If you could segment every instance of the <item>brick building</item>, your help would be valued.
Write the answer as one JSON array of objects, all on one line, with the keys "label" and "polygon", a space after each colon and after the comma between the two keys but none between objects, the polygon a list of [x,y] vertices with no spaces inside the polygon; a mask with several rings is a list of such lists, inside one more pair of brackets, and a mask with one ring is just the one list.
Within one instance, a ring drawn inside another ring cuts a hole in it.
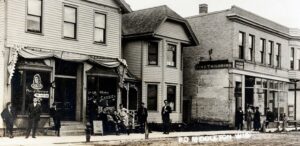
[{"label": "brick building", "polygon": [[[286,113],[290,118],[294,117],[293,112],[294,104],[292,104],[293,97],[288,98],[288,95],[290,79],[299,79],[299,71],[291,71],[291,64],[296,67],[298,63],[295,59],[295,55],[291,51],[293,45],[299,50],[299,37],[292,36],[289,28],[259,16],[255,14],[235,6],[226,10],[208,13],[206,3],[199,6],[200,15],[189,17],[187,19],[198,39],[200,45],[196,47],[190,47],[184,51],[184,107],[192,107],[186,109],[183,114],[190,115],[183,119],[187,121],[194,120],[200,122],[221,125],[226,125],[232,127],[235,125],[235,112],[238,107],[242,107],[245,112],[247,105],[258,107],[264,118],[267,106],[275,113],[278,119],[280,113]],[[295,63],[291,63],[292,55]]]},{"label": "brick building", "polygon": [[[70,121],[82,123],[86,121],[87,106],[92,96],[100,102],[103,100],[107,101],[105,106],[115,107],[121,101],[121,91],[124,81],[124,71],[126,71],[126,63],[121,59],[121,20],[122,14],[132,11],[123,0],[32,0],[1,0],[0,5],[0,111],[3,110],[7,102],[11,102],[16,109],[17,113],[16,128],[25,128],[27,121],[27,107],[31,103],[33,97],[39,98],[42,108],[40,127],[46,126],[49,120],[49,108],[52,103],[56,103],[63,115],[63,121]],[[0,120],[0,128],[3,128],[2,120]]]},{"label": "brick building", "polygon": [[[134,11],[123,15],[123,22],[122,26],[123,38],[123,56],[127,61],[129,69],[133,75],[141,80],[141,95],[138,101],[140,102],[144,102],[148,109],[149,117],[148,122],[162,123],[161,110],[164,100],[168,100],[173,110],[171,117],[173,123],[178,123],[182,122],[182,89],[183,85],[182,70],[183,65],[182,62],[182,53],[183,47],[197,44],[197,40],[186,20],[166,6],[157,7]],[[129,100],[129,108],[132,103],[136,103],[135,101]]]}]

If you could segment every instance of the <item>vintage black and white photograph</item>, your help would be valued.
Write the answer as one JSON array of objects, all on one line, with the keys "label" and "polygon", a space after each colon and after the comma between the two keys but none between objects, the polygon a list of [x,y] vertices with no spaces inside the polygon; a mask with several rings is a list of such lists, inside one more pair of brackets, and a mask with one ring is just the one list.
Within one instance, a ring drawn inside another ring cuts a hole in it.
[{"label": "vintage black and white photograph", "polygon": [[130,146],[188,146],[192,145],[209,146],[300,146],[300,1],[296,0],[0,0],[0,146]]}]

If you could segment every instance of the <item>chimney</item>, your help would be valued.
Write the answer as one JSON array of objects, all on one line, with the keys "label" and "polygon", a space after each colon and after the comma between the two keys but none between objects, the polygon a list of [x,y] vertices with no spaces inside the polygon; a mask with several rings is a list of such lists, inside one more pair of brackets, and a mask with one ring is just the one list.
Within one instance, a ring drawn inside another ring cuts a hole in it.
[{"label": "chimney", "polygon": [[206,4],[200,4],[199,7],[199,14],[206,14],[208,11],[208,5]]}]

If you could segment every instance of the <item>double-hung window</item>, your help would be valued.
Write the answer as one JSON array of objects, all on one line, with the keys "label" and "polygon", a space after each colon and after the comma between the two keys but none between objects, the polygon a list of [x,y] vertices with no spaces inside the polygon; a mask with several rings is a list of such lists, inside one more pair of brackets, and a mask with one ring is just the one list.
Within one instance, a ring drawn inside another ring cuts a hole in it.
[{"label": "double-hung window", "polygon": [[260,46],[259,59],[261,64],[265,63],[264,62],[265,56],[265,52],[266,40],[261,38],[260,41]]},{"label": "double-hung window", "polygon": [[168,85],[167,88],[167,101],[169,102],[170,106],[173,111],[176,111],[176,86],[170,85]]},{"label": "double-hung window", "polygon": [[239,32],[239,59],[244,59],[244,55],[245,43],[245,33],[243,32]]},{"label": "double-hung window", "polygon": [[158,65],[158,42],[149,42],[148,47],[148,65]]},{"label": "double-hung window", "polygon": [[280,67],[280,61],[281,55],[280,57],[281,44],[277,43],[276,46],[274,53],[275,53],[274,56],[275,54],[274,64],[276,67]]},{"label": "double-hung window", "polygon": [[249,47],[247,55],[248,53],[248,59],[249,61],[253,61],[254,57],[254,52],[255,40],[255,36],[253,35],[249,35]]},{"label": "double-hung window", "polygon": [[294,61],[295,57],[294,59],[295,54],[295,50],[293,46],[290,51],[291,51],[290,56],[290,69],[293,70],[294,70]]},{"label": "double-hung window", "polygon": [[148,110],[153,111],[157,111],[157,107],[158,95],[158,85],[156,84],[148,84],[147,89],[147,106]]},{"label": "double-hung window", "polygon": [[170,44],[168,44],[167,53],[167,66],[174,67],[176,67],[176,45]]},{"label": "double-hung window", "polygon": [[273,41],[268,41],[267,50],[267,55],[266,62],[267,60],[267,65],[272,65],[273,55]]},{"label": "double-hung window", "polygon": [[27,7],[27,15],[26,19],[27,23],[27,29],[26,27],[27,32],[42,33],[42,5],[43,1],[41,0],[28,0]]},{"label": "double-hung window", "polygon": [[105,34],[106,36],[106,15],[104,14],[99,13],[95,13],[94,18],[95,16],[94,21],[94,42],[97,43],[105,43],[106,39]]},{"label": "double-hung window", "polygon": [[66,5],[64,7],[64,19],[63,34],[64,38],[76,39],[77,29],[77,8],[75,7],[73,7]]}]

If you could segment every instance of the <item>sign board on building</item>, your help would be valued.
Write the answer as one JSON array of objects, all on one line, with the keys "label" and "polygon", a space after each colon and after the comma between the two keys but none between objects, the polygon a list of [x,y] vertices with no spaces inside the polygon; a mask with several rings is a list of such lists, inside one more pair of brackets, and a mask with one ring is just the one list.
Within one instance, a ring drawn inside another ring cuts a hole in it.
[{"label": "sign board on building", "polygon": [[215,61],[201,61],[197,64],[195,65],[195,69],[198,70],[216,69],[221,69],[232,68],[233,66],[232,62],[230,62],[227,60],[217,60]]},{"label": "sign board on building", "polygon": [[102,121],[93,121],[93,130],[94,134],[103,134],[103,125]]}]

